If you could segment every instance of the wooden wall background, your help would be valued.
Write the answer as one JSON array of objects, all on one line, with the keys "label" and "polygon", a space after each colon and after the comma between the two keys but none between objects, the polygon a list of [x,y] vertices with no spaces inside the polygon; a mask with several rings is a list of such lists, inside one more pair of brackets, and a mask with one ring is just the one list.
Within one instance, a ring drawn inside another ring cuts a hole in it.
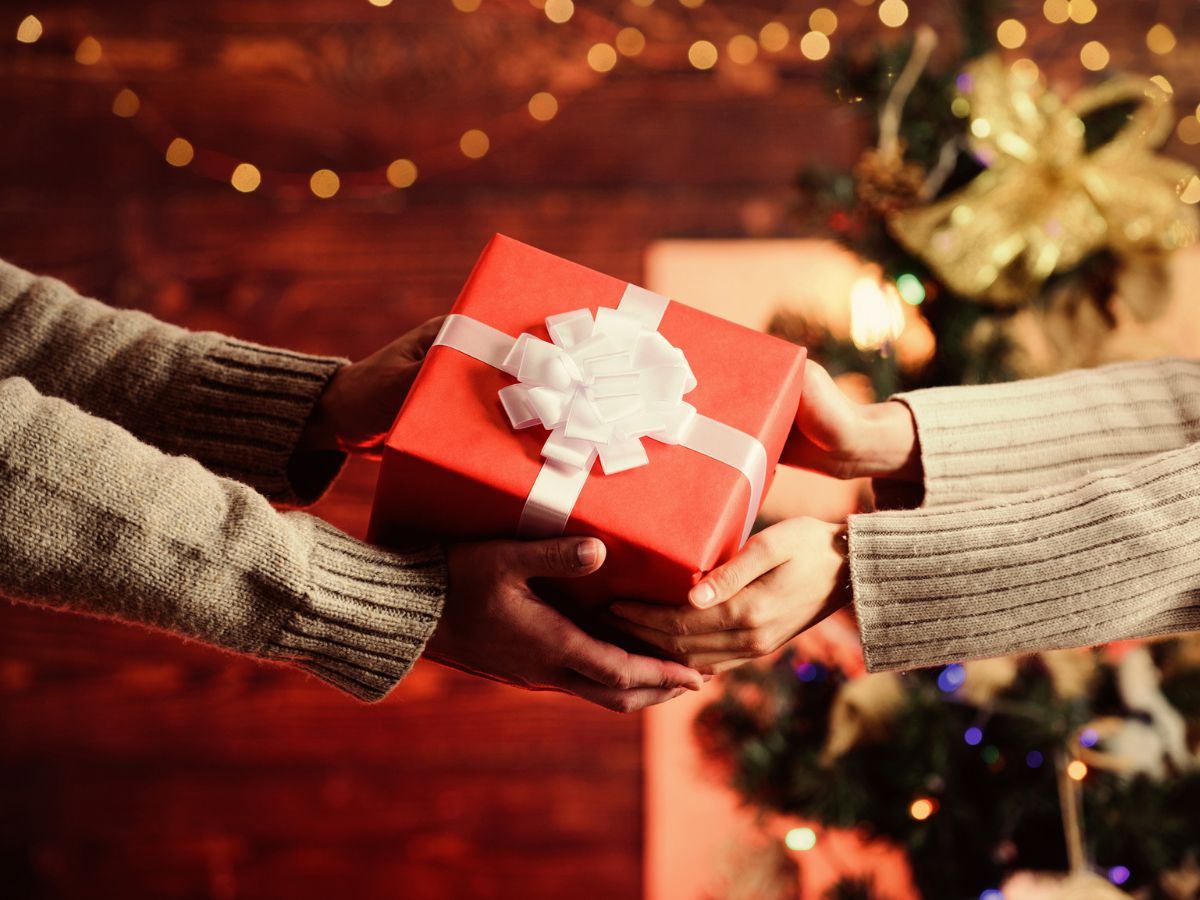
[{"label": "wooden wall background", "polygon": [[[188,327],[220,329],[252,340],[355,357],[449,306],[481,246],[497,230],[633,281],[648,243],[663,238],[789,234],[789,183],[801,161],[850,162],[862,138],[851,108],[832,105],[819,84],[820,69],[790,51],[765,63],[698,73],[686,64],[686,47],[698,37],[756,30],[775,15],[798,28],[816,3],[809,0],[714,0],[694,11],[664,0],[647,9],[626,0],[580,0],[573,22],[555,27],[527,0],[484,0],[478,12],[462,14],[447,0],[399,0],[382,9],[361,0],[194,0],[188,3],[24,1],[5,3],[0,21],[0,255],[121,306],[139,307]],[[0,604],[0,896],[13,897],[636,897],[642,882],[639,718],[621,717],[560,698],[524,694],[423,664],[388,703],[364,708],[292,671],[255,664],[126,626]],[[1136,66],[1148,57],[1140,37],[1156,15],[1175,27],[1182,46],[1155,67],[1177,83],[1197,49],[1185,24],[1189,2],[1104,3],[1088,32],[1048,29],[1035,2],[1016,4],[1051,59],[1095,36],[1110,42],[1115,64]],[[251,160],[266,172],[263,188],[250,196],[162,162],[163,136],[174,131],[220,159]],[[320,167],[368,173],[401,156],[416,160],[422,177],[406,192],[385,187],[381,172],[346,180],[339,196],[322,202],[306,192],[307,174]],[[375,472],[357,464],[316,512],[351,532],[362,532]],[[643,56],[599,77],[582,62],[588,46],[632,22],[652,37]],[[537,128],[522,111],[526,97],[548,87],[562,99],[558,118]],[[870,9],[844,1],[839,39],[881,33]],[[459,133],[472,126],[493,133],[491,154],[469,164],[454,149]],[[109,112],[122,85],[139,93],[143,111],[131,122]],[[74,47],[88,34],[100,39],[104,59],[93,67],[74,62]],[[13,42],[18,22],[35,12],[47,29],[36,45]],[[946,25],[948,3],[917,2],[913,17]]]}]

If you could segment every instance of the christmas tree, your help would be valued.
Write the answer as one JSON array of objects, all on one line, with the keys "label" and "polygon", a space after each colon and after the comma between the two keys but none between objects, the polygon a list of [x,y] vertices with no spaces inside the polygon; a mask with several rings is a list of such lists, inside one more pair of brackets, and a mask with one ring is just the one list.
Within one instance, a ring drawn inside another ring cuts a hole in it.
[{"label": "christmas tree", "polygon": [[[928,28],[897,45],[847,51],[831,68],[831,87],[840,100],[850,99],[875,127],[875,141],[851,171],[804,170],[798,180],[806,223],[815,234],[833,234],[878,270],[854,304],[874,305],[876,321],[904,323],[904,303],[915,308],[936,339],[935,351],[915,364],[890,351],[897,328],[877,327],[844,340],[792,314],[778,316],[772,330],[804,344],[833,373],[859,372],[869,376],[879,397],[907,388],[1003,380],[1109,361],[1128,352],[1111,342],[1118,318],[1151,319],[1162,311],[1168,254],[1196,238],[1194,170],[1154,152],[1172,128],[1169,84],[1124,75],[1096,83],[1065,99],[1050,91],[1031,59],[1009,62],[996,53],[994,4],[964,3],[958,38],[940,42]],[[839,828],[861,828],[905,848],[918,889],[927,898],[996,898],[1007,875],[1023,870],[1075,873],[1060,895],[1094,898],[1124,891],[1172,899],[1200,896],[1200,678],[1200,639],[955,664],[928,673],[853,675],[790,650],[767,666],[747,666],[729,675],[723,694],[696,721],[701,740],[743,797],[763,811]],[[831,897],[887,897],[870,881],[846,879]]]}]

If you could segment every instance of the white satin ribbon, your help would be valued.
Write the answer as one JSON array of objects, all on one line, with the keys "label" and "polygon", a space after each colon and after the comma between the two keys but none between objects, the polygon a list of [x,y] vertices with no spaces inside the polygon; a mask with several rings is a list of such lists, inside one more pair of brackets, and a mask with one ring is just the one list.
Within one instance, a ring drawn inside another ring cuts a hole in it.
[{"label": "white satin ribbon", "polygon": [[547,318],[551,344],[527,333],[515,338],[468,316],[449,314],[433,346],[448,346],[517,378],[519,382],[501,389],[498,395],[514,429],[540,425],[551,432],[541,451],[545,460],[524,505],[517,532],[529,538],[561,535],[597,458],[606,475],[648,464],[642,437],[683,446],[737,469],[750,484],[750,497],[740,541],[746,542],[761,500],[767,472],[766,450],[755,437],[698,413],[683,397],[697,385],[683,352],[670,344],[657,330],[669,299],[629,284],[617,308],[582,309]]}]

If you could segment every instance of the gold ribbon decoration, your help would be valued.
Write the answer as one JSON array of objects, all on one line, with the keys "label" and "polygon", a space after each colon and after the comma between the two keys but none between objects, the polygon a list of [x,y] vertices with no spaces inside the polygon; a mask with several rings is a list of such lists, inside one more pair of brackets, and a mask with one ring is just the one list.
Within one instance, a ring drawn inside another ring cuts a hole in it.
[{"label": "gold ribbon decoration", "polygon": [[[1013,70],[994,54],[976,60],[959,75],[959,85],[969,105],[968,148],[987,168],[963,188],[940,200],[895,212],[887,219],[890,232],[907,250],[922,259],[949,288],[960,295],[1002,306],[1020,306],[1033,299],[1049,275],[1076,267],[1087,255],[1106,247],[1122,258],[1171,252],[1197,239],[1197,210],[1181,201],[1178,190],[1196,174],[1191,166],[1153,153],[1171,132],[1173,117],[1169,96],[1153,82],[1124,76],[1078,92],[1065,103],[1039,80]],[[1083,116],[1103,108],[1132,102],[1138,104],[1126,124],[1112,140],[1087,153]]]}]

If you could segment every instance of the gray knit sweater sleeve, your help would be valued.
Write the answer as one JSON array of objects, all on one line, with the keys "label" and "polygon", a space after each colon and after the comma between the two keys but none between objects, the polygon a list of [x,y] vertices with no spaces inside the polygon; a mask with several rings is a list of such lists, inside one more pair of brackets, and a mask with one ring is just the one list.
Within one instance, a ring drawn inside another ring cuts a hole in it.
[{"label": "gray knit sweater sleeve", "polygon": [[1102,468],[1112,468],[1200,440],[1200,360],[1168,358],[1127,363],[1004,384],[926,389],[895,396],[911,408],[917,426],[925,484],[924,506],[932,506],[1007,494],[1059,484]]},{"label": "gray knit sweater sleeve", "polygon": [[1115,366],[1013,384],[918,392],[904,397],[916,417],[926,475],[927,507],[852,516],[849,531],[852,583],[857,616],[869,667],[874,670],[911,668],[973,658],[1079,646],[1200,629],[1200,442],[1200,361],[1164,360]]},{"label": "gray knit sweater sleeve", "polygon": [[46,395],[62,398],[97,416],[123,426],[138,438],[166,452],[191,456],[211,471],[245,482],[278,504],[305,505],[315,501],[337,475],[345,458],[342,453],[322,451],[296,452],[297,441],[319,396],[344,360],[311,356],[260,346],[209,332],[189,332],[137,311],[117,310],[82,296],[56,278],[38,277],[0,260],[0,377],[25,377]]},{"label": "gray knit sweater sleeve", "polygon": [[64,285],[0,263],[0,596],[112,617],[181,633],[227,649],[294,663],[361,699],[383,697],[409,670],[438,623],[446,585],[444,556],[437,546],[396,553],[367,546],[308,514],[277,512],[258,489],[277,502],[305,502],[323,492],[340,467],[341,455],[295,453],[296,440],[338,361],[261,348],[212,334],[194,334],[78,297]]}]

